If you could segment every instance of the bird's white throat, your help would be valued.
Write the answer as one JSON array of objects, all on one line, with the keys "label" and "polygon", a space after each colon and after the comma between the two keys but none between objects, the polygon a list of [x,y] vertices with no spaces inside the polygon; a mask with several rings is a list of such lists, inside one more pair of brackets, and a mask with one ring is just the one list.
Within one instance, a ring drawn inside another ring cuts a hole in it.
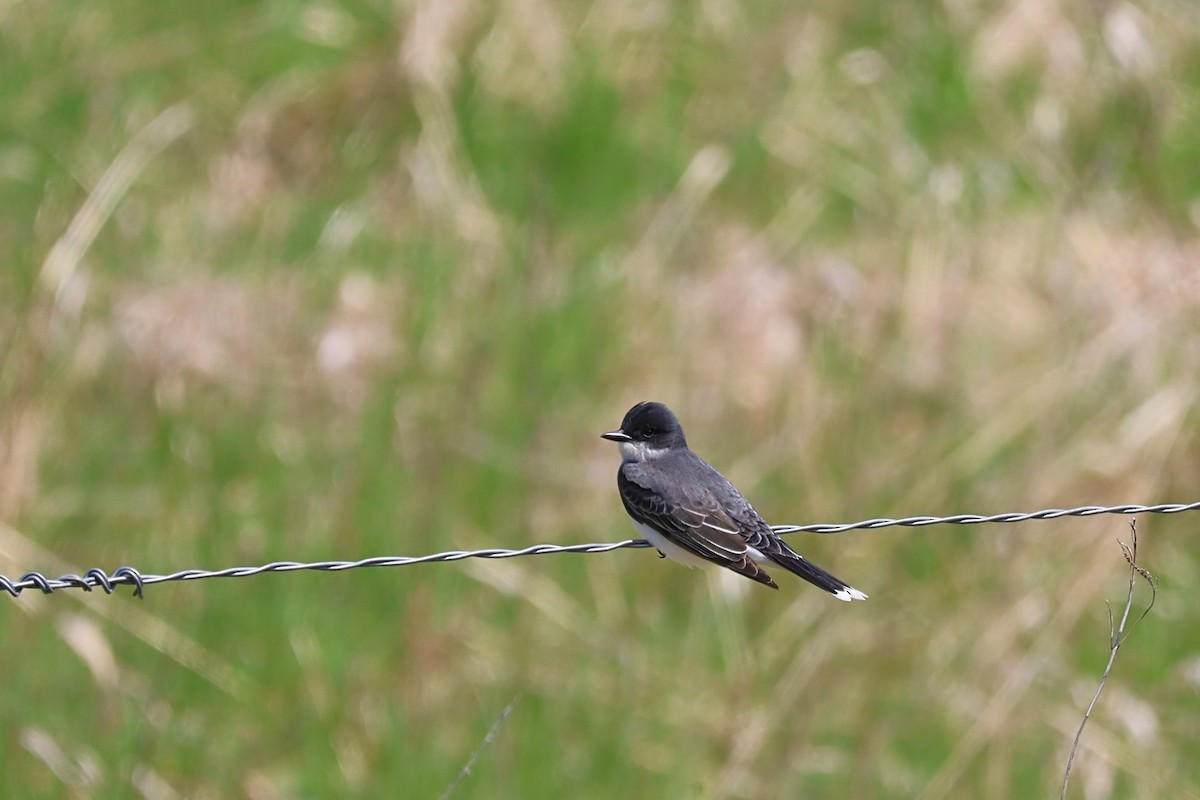
[{"label": "bird's white throat", "polygon": [[658,458],[666,454],[667,448],[654,448],[644,441],[624,441],[619,443],[619,448],[623,462],[639,462]]}]

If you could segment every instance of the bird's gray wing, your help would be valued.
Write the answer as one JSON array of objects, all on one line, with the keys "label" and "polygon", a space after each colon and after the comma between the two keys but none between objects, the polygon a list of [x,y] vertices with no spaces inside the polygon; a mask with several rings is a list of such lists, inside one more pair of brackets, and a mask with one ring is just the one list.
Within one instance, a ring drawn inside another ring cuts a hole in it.
[{"label": "bird's gray wing", "polygon": [[693,486],[676,487],[670,498],[659,489],[660,484],[651,471],[630,467],[620,470],[618,481],[621,497],[627,511],[634,520],[659,532],[669,541],[704,559],[771,586],[775,585],[768,575],[749,557],[749,546],[743,537],[741,527],[722,507],[711,493]]},{"label": "bird's gray wing", "polygon": [[778,536],[737,490],[726,481],[727,487],[724,508],[739,530],[739,535],[749,547],[753,548],[775,563],[842,600],[867,599],[866,595],[808,560],[796,552]]}]

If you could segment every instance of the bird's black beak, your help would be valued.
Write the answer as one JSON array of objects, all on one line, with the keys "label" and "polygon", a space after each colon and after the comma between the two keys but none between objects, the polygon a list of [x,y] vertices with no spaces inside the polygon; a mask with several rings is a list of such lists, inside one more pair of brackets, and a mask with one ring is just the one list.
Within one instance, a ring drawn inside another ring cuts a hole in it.
[{"label": "bird's black beak", "polygon": [[625,442],[632,441],[632,437],[622,430],[614,430],[601,434],[601,437],[608,440],[618,442]]}]

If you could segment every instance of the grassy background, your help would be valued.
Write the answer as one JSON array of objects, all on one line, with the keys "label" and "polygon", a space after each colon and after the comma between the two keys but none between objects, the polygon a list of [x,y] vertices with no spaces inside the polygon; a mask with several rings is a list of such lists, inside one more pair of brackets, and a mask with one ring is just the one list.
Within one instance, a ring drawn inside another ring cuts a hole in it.
[{"label": "grassy background", "polygon": [[[841,3],[440,2],[179,3],[114,0],[84,5],[8,3],[0,18],[0,574],[134,565],[147,571],[628,537],[614,486],[616,452],[599,438],[635,400],[662,399],[680,412],[694,444],[778,523],[1200,499],[1200,235],[1200,15],[1179,2]],[[144,601],[71,592],[0,601],[0,793],[9,797],[438,797],[513,698],[517,705],[455,797],[1055,797],[1072,735],[1107,657],[1105,600],[1124,598],[1126,521],[1112,517],[962,529],[888,530],[794,539],[795,546],[873,598],[846,607],[793,580],[777,592],[677,568],[639,551],[155,586]],[[1200,797],[1200,567],[1192,515],[1141,519],[1144,564],[1163,577],[1157,607],[1123,653],[1079,755],[1073,797]]]}]

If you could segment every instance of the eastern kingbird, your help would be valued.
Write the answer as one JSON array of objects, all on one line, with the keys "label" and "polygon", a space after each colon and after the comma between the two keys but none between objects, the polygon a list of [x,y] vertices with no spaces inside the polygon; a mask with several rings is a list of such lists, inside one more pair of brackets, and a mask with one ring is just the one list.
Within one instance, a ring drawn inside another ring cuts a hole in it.
[{"label": "eastern kingbird", "polygon": [[664,556],[692,567],[712,563],[776,589],[778,585],[758,563],[775,563],[844,601],[868,599],[866,595],[804,559],[780,539],[731,482],[689,449],[680,423],[672,411],[660,402],[642,402],[632,407],[625,416],[620,429],[602,434],[602,438],[617,442],[623,459],[618,472],[618,485],[623,503],[636,529]]}]

